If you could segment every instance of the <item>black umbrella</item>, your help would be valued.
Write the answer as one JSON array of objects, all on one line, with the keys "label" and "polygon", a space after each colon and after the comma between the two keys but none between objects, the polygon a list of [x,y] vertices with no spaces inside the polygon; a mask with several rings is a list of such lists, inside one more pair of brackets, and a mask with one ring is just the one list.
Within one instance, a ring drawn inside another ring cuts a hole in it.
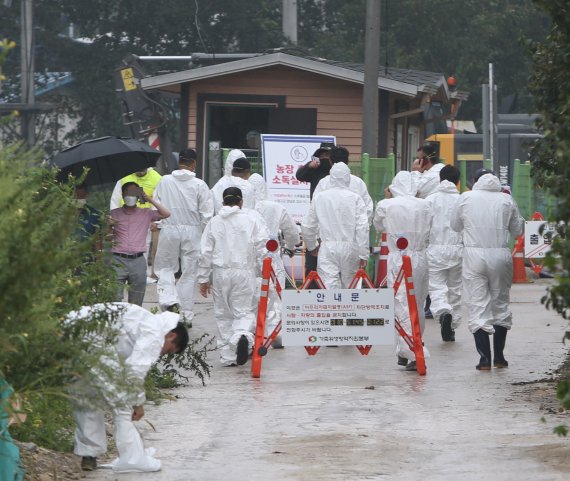
[{"label": "black umbrella", "polygon": [[70,174],[79,178],[83,173],[83,167],[90,168],[85,180],[86,185],[97,185],[111,182],[115,182],[124,177],[135,172],[142,171],[149,167],[154,166],[161,153],[143,142],[134,139],[111,137],[104,137],[85,141],[60,152],[53,158],[53,164],[61,170],[57,177],[63,182]]}]

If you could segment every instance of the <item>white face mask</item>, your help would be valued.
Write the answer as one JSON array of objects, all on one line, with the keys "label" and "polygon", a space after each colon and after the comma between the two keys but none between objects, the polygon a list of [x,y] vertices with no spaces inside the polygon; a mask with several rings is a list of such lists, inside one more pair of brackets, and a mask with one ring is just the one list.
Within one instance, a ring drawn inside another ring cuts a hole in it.
[{"label": "white face mask", "polygon": [[75,205],[77,208],[81,208],[85,206],[87,201],[87,199],[74,199],[73,201]]},{"label": "white face mask", "polygon": [[124,199],[125,205],[129,207],[131,207],[136,206],[136,205],[138,198],[137,196],[125,196]]}]

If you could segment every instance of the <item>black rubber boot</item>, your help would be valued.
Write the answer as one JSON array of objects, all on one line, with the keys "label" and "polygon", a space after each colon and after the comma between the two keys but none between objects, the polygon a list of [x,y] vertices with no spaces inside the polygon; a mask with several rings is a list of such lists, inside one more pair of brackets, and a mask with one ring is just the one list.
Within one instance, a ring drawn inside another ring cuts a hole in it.
[{"label": "black rubber boot", "polygon": [[493,337],[493,343],[494,359],[493,363],[494,367],[499,368],[508,368],[508,361],[504,357],[503,351],[505,346],[506,338],[508,330],[504,327],[495,325],[495,333]]},{"label": "black rubber boot", "polygon": [[407,358],[400,356],[398,356],[397,364],[400,366],[407,366],[408,362]]},{"label": "black rubber boot", "polygon": [[450,342],[454,341],[454,331],[452,328],[452,322],[453,318],[451,313],[442,313],[439,319],[441,326],[441,334],[443,342]]},{"label": "black rubber boot", "polygon": [[249,349],[249,343],[247,337],[244,335],[242,335],[239,340],[237,344],[236,355],[237,355],[236,360],[237,365],[240,366],[246,363],[248,359]]},{"label": "black rubber boot", "polygon": [[479,363],[476,367],[477,370],[491,370],[491,350],[489,336],[483,329],[479,329],[478,331],[474,333],[474,337],[477,350],[481,357]]}]

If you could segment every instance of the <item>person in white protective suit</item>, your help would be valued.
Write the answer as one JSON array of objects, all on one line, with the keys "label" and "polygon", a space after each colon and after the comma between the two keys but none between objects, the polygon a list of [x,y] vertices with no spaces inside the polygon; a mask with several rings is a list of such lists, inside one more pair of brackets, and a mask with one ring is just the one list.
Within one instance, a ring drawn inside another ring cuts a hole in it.
[{"label": "person in white protective suit", "polygon": [[[347,288],[358,269],[366,266],[369,256],[369,226],[364,203],[360,196],[349,190],[350,178],[350,170],[346,164],[340,162],[332,166],[330,173],[330,187],[318,194],[314,195],[308,212],[303,220],[301,228],[304,240],[310,252],[318,249],[318,256],[317,271],[327,289]],[[321,239],[320,249],[317,242],[319,235]]]},{"label": "person in white protective suit", "polygon": [[513,267],[509,241],[522,234],[524,222],[520,216],[517,205],[510,195],[502,192],[500,181],[495,175],[488,173],[480,176],[476,172],[476,180],[472,191],[463,193],[451,216],[451,228],[458,232],[462,232],[464,245],[462,270],[463,292],[463,301],[469,314],[468,325],[469,329],[474,336],[476,347],[481,359],[475,369],[491,370],[491,351],[489,335],[493,333],[494,366],[500,368],[509,366],[503,354],[507,332],[512,327],[512,314],[510,308],[510,288],[512,283]]},{"label": "person in white protective suit", "polygon": [[427,254],[429,269],[429,293],[431,300],[431,310],[440,323],[442,340],[448,342],[455,342],[455,331],[461,322],[461,294],[462,286],[461,271],[463,250],[462,235],[451,229],[450,224],[451,213],[458,202],[460,197],[457,187],[460,177],[459,169],[447,164],[439,173],[441,181],[437,190],[427,197],[433,216],[432,226],[430,232]]},{"label": "person in white protective suit", "polygon": [[[242,210],[243,201],[240,189],[236,187],[229,187],[223,192],[224,204],[219,213],[207,225],[201,240],[201,253],[199,261],[198,279],[201,295],[205,297],[212,290],[214,305],[214,315],[217,323],[219,334],[217,342],[220,349],[220,361],[224,366],[241,365],[247,362],[249,351],[253,346],[256,317],[254,306],[254,298],[256,294],[256,273],[266,252],[267,230],[259,221]],[[210,286],[210,275],[212,275],[212,283]]]},{"label": "person in white protective suit", "polygon": [[[296,245],[300,243],[299,229],[287,212],[281,205],[273,201],[267,200],[267,186],[265,180],[258,174],[253,174],[249,177],[249,181],[254,187],[256,195],[256,209],[264,219],[267,226],[270,238],[278,239],[281,233],[284,240],[285,246],[290,252],[294,252]],[[281,319],[281,301],[272,284],[270,284],[267,313],[267,333],[270,334],[275,328]],[[282,289],[285,289],[285,279],[286,275],[280,248],[276,251],[269,254],[272,258],[272,266],[276,276]],[[278,336],[272,345],[277,348],[282,347],[281,336]]]},{"label": "person in white protective suit", "polygon": [[[421,307],[428,293],[428,265],[426,252],[432,221],[432,214],[428,201],[416,197],[417,187],[410,172],[402,171],[396,175],[391,184],[385,191],[385,199],[378,203],[373,223],[378,233],[386,232],[389,250],[387,281],[389,288],[393,288],[397,276],[402,266],[402,254],[404,253],[411,258],[413,280],[421,331],[423,335],[425,324],[425,318],[424,311]],[[395,314],[404,330],[412,336],[409,307],[405,284],[402,283],[395,297]],[[412,371],[416,370],[415,356],[403,338],[397,334],[396,353],[398,357],[398,365],[406,366],[406,370]],[[403,236],[408,242],[408,246],[404,252],[400,251],[397,246],[397,240]],[[429,353],[424,346],[424,356],[429,358]]]},{"label": "person in white protective suit", "polygon": [[[213,201],[207,185],[195,175],[196,157],[189,150],[182,152],[179,161],[179,169],[163,177],[155,191],[155,198],[171,207],[171,216],[161,223],[161,232],[155,262],[155,272],[158,277],[157,291],[159,305],[162,310],[171,310],[181,313],[187,322],[191,322],[193,318],[193,300],[200,250],[200,241],[203,230],[213,215]],[[180,266],[181,275],[176,284],[175,275]]]},{"label": "person in white protective suit", "polygon": [[226,160],[224,170],[224,176],[212,187],[211,191],[214,202],[214,211],[216,215],[218,214],[223,205],[223,193],[226,188],[231,187],[237,187],[242,191],[243,199],[243,207],[253,209],[255,208],[255,193],[253,187],[247,181],[232,174],[234,163],[237,159],[246,159],[245,155],[241,150],[235,149],[230,151]]},{"label": "person in white protective suit", "polygon": [[[82,457],[82,468],[87,471],[97,468],[97,457],[106,453],[107,447],[104,411],[111,410],[114,424],[114,438],[119,457],[106,466],[117,472],[137,471],[144,472],[161,470],[161,462],[153,456],[154,452],[152,448],[145,449],[141,438],[133,423],[144,417],[144,379],[152,364],[165,354],[181,353],[187,347],[189,338],[187,329],[179,320],[178,314],[167,312],[155,316],[138,305],[117,302],[84,307],[69,314],[66,323],[87,322],[95,318],[106,319],[108,333],[93,339],[93,353],[100,355],[101,366],[93,366],[89,376],[78,381],[72,390],[75,394],[73,409],[76,422],[74,453]],[[115,343],[108,344],[109,336],[115,336]]]},{"label": "person in white protective suit", "polygon": [[417,191],[416,196],[424,199],[438,188],[440,182],[439,173],[444,166],[440,161],[437,155],[436,149],[433,144],[426,144],[418,149],[417,156],[412,165],[412,175],[417,186]]},{"label": "person in white protective suit", "polygon": [[[363,180],[358,177],[351,174],[350,177],[349,190],[359,195],[362,199],[364,203],[369,224],[372,223],[374,212],[372,199],[368,192],[367,187]],[[349,151],[345,148],[341,146],[333,147],[330,152],[330,159],[333,165],[340,162],[348,165],[349,161]],[[331,176],[329,175],[320,180],[315,189],[313,196],[331,187]]]}]

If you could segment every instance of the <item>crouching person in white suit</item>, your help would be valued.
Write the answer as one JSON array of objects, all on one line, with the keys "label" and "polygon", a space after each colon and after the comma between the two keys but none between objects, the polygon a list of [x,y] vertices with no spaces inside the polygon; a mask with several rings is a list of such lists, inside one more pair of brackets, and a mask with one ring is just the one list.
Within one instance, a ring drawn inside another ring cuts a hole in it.
[{"label": "crouching person in white suit", "polygon": [[107,466],[118,472],[138,471],[143,473],[161,470],[161,462],[153,456],[154,452],[152,448],[145,449],[141,438],[133,423],[144,417],[144,379],[151,366],[161,355],[180,353],[187,347],[189,339],[187,328],[179,321],[179,315],[171,312],[155,315],[136,305],[125,303],[110,303],[84,307],[69,314],[68,319],[69,323],[89,321],[97,316],[105,316],[108,321],[109,337],[104,335],[92,340],[97,351],[102,353],[99,366],[92,369],[88,378],[80,379],[73,389],[77,393],[73,408],[76,424],[74,453],[82,457],[82,469],[88,471],[97,468],[96,457],[105,454],[107,449],[104,410],[111,410],[114,424],[114,437],[119,456]]}]

